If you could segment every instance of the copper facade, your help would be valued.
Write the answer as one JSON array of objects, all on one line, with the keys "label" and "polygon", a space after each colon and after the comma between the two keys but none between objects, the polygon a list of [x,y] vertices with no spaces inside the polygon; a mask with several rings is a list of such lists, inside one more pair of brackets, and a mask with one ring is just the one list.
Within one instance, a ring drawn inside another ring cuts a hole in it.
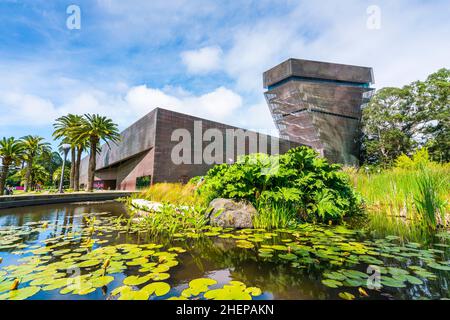
[{"label": "copper facade", "polygon": [[[159,108],[158,107],[128,128],[123,132],[121,142],[110,147],[103,145],[101,151],[97,156],[95,179],[97,186],[107,186],[112,189],[127,190],[136,190],[139,181],[150,179],[150,184],[162,182],[185,182],[195,176],[203,175],[214,165],[203,162],[199,163],[191,163],[175,164],[171,158],[172,150],[180,141],[172,141],[171,136],[175,129],[186,129],[194,139],[195,131],[195,123],[201,122],[203,131],[210,129],[216,129],[226,135],[226,129],[240,129],[235,127]],[[244,131],[257,137],[258,143],[257,152],[272,153],[283,153],[300,144],[250,131]],[[233,144],[233,159],[228,159],[225,150],[230,147],[229,141],[223,139],[223,153],[220,157],[223,163],[236,162],[238,154],[237,144]],[[87,180],[88,157],[82,159],[80,182],[86,186]],[[250,153],[249,142],[246,138],[244,154]],[[267,141],[266,150],[260,148],[259,141]],[[212,141],[201,141],[201,151]],[[189,151],[194,157],[195,149],[193,140]],[[276,142],[278,150],[272,148],[272,142]]]},{"label": "copper facade", "polygon": [[290,59],[264,73],[263,78],[264,86],[267,90],[265,96],[271,113],[282,138],[312,147],[332,162],[358,166],[360,149],[359,141],[360,133],[361,107],[370,99],[373,89],[369,87],[374,81],[372,68],[294,59]]}]

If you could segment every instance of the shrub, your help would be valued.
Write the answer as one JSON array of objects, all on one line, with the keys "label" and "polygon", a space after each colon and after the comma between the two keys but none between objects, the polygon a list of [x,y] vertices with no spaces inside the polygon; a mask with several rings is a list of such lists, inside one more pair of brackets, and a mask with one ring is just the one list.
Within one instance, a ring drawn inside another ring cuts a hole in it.
[{"label": "shrub", "polygon": [[433,165],[433,163],[430,159],[429,155],[428,150],[427,148],[423,148],[416,150],[412,157],[408,157],[407,155],[403,154],[398,157],[395,162],[396,167],[398,168],[414,170],[417,169],[421,169],[431,165]]},{"label": "shrub", "polygon": [[249,201],[257,207],[277,208],[282,207],[294,211],[297,218],[310,221],[338,221],[347,215],[351,215],[359,211],[359,200],[351,186],[345,173],[341,172],[339,165],[330,164],[323,158],[319,157],[315,151],[307,147],[300,147],[291,150],[283,155],[270,156],[265,154],[254,154],[241,157],[235,164],[230,165],[226,164],[218,165],[211,169],[205,177],[205,181],[199,188],[199,192],[209,201],[219,197],[234,199],[244,199]]}]

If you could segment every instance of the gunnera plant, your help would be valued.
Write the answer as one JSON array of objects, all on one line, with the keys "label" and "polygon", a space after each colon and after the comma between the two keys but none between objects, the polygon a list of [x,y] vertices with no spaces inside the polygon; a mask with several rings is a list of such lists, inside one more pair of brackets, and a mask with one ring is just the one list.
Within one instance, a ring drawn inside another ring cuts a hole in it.
[{"label": "gunnera plant", "polygon": [[341,221],[343,217],[353,215],[360,212],[360,200],[351,185],[346,174],[341,171],[341,166],[329,163],[309,147],[298,147],[282,155],[254,154],[240,157],[236,163],[230,165],[226,164],[218,165],[211,169],[204,178],[203,184],[199,187],[198,192],[209,201],[218,198],[226,198],[240,200],[244,199],[250,202],[257,208],[283,208],[283,212],[290,216],[294,215],[298,220],[323,222],[336,221]]}]

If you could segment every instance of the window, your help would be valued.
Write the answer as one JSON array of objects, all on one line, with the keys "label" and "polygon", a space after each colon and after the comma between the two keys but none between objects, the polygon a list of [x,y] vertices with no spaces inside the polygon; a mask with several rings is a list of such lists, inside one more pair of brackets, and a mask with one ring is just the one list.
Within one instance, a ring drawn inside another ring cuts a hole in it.
[{"label": "window", "polygon": [[150,175],[148,176],[143,176],[136,178],[136,189],[142,189],[147,188],[151,186],[152,177]]}]

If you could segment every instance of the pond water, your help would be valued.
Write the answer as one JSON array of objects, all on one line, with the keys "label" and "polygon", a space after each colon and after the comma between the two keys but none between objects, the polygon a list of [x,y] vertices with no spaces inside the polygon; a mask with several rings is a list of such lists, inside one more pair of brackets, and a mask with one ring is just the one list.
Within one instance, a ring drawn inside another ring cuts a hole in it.
[{"label": "pond water", "polygon": [[119,202],[101,202],[103,203],[51,205],[0,210],[0,299],[170,299],[178,298],[201,299],[382,299],[439,299],[450,298],[449,282],[450,278],[450,237],[448,232],[440,232],[432,244],[403,243],[395,236],[374,240],[359,231],[344,228],[305,224],[293,230],[280,230],[269,232],[262,230],[233,230],[207,227],[199,233],[188,230],[168,238],[150,235],[144,230],[129,229],[125,220],[118,217],[126,214],[126,208]]}]

